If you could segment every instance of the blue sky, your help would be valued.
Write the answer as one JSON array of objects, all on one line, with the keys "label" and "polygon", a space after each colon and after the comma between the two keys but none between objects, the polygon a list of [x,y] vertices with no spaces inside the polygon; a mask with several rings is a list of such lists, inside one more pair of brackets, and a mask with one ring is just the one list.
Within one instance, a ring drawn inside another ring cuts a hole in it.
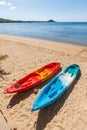
[{"label": "blue sky", "polygon": [[56,21],[87,21],[87,0],[0,0],[0,17],[3,18],[19,20],[45,20],[54,19]]}]

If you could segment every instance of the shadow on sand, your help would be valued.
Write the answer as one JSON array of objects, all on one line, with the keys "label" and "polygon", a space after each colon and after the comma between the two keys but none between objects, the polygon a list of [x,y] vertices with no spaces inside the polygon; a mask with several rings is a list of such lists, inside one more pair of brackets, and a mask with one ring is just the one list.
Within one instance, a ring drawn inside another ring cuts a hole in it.
[{"label": "shadow on sand", "polygon": [[38,114],[38,118],[36,123],[35,121],[35,126],[36,130],[42,130],[46,127],[47,123],[51,121],[56,114],[57,116],[57,114],[64,104],[64,103],[68,97],[69,95],[72,91],[75,85],[79,79],[81,75],[81,71],[79,74],[79,75],[73,83],[69,88],[57,101],[45,108],[40,110]]},{"label": "shadow on sand", "polygon": [[[17,104],[21,101],[27,98],[33,93],[35,92],[33,92],[34,88],[30,89],[32,90],[28,90],[18,93],[17,93],[14,95],[13,96],[10,101],[8,105],[7,106],[8,109],[11,108]],[[40,89],[44,86],[55,76],[61,71],[61,67],[60,70],[47,80],[45,81],[41,84],[35,87],[35,88]]]}]

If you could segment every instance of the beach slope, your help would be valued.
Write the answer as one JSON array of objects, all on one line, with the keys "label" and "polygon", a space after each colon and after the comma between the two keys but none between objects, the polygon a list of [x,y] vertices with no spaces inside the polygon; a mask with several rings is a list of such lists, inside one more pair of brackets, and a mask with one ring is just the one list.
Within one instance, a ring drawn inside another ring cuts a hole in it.
[{"label": "beach slope", "polygon": [[[62,43],[50,41],[36,39],[32,39],[20,37],[16,37],[10,36],[0,35],[0,54],[8,56],[6,58],[6,59],[1,61],[0,64],[1,67],[5,73],[0,77],[0,108],[4,114],[8,122],[8,124],[12,130],[43,130],[83,130],[87,130],[87,47],[85,46],[74,45],[66,43]],[[74,64],[78,64],[80,67],[81,72],[77,80],[61,98],[51,105],[39,111],[33,112],[30,111],[32,105],[37,95],[42,89],[46,84],[49,81],[43,82],[45,83],[37,87],[38,91],[35,95],[33,90],[29,91],[27,91],[17,94],[4,94],[4,90],[13,83],[21,78],[27,74],[51,62],[60,62],[61,64],[62,70],[67,66],[74,63]]]}]

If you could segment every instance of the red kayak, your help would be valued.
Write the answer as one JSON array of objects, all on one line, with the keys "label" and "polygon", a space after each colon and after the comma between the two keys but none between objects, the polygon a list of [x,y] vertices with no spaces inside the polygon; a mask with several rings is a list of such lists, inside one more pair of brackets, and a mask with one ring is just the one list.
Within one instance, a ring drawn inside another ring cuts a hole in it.
[{"label": "red kayak", "polygon": [[60,68],[60,63],[53,62],[53,63],[48,64],[37,70],[27,75],[21,79],[17,81],[17,82],[13,84],[5,90],[5,93],[13,93],[20,92],[25,90],[30,89],[40,84],[44,81],[46,80],[55,74]]}]

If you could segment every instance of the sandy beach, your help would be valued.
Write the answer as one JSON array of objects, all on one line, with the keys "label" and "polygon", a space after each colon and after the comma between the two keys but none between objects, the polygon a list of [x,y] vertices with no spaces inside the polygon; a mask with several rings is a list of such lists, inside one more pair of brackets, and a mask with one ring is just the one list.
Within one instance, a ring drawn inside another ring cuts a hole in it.
[{"label": "sandy beach", "polygon": [[[0,64],[1,67],[6,73],[1,76],[0,77],[0,108],[4,115],[8,123],[9,127],[13,130],[67,130],[87,130],[87,46],[74,45],[70,44],[56,42],[43,40],[19,37],[0,35],[0,54],[8,56],[6,58],[6,59],[1,61]],[[74,63],[79,65],[80,67],[81,73],[76,83],[72,86],[69,89],[61,98],[51,105],[41,110],[33,112],[30,111],[32,105],[36,97],[36,95],[40,92],[47,82],[46,82],[41,86],[37,87],[38,91],[39,92],[35,95],[33,91],[34,90],[22,92],[18,94],[4,94],[4,90],[13,83],[21,78],[27,74],[49,63],[54,62],[54,61],[62,63],[61,64],[62,70],[67,66]]]}]

